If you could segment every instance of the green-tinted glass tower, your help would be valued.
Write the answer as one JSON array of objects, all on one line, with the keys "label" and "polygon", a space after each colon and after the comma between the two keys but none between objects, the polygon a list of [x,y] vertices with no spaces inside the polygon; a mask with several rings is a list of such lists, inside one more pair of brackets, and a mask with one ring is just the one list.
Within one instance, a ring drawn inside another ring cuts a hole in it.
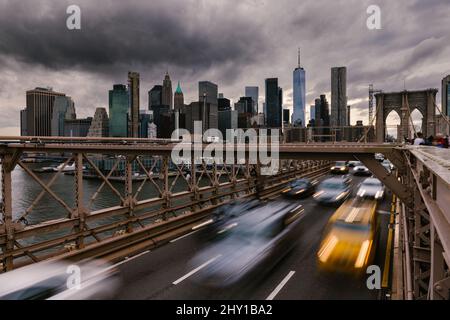
[{"label": "green-tinted glass tower", "polygon": [[121,84],[117,84],[113,86],[113,90],[109,90],[109,114],[110,118],[109,125],[109,133],[111,137],[127,137],[128,133],[128,120],[129,94],[126,85]]}]

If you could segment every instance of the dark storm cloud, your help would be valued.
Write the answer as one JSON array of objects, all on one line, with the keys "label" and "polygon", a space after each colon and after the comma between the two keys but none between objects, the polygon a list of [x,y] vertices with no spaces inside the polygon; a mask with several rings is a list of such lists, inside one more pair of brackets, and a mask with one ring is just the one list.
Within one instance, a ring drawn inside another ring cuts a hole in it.
[{"label": "dark storm cloud", "polygon": [[[76,102],[77,113],[81,116],[93,115],[96,106],[108,107],[107,93],[113,83],[126,83],[126,71],[133,70],[141,72],[141,108],[146,108],[146,91],[161,81],[167,68],[175,84],[180,79],[187,104],[197,98],[197,80],[210,80],[219,84],[219,91],[234,101],[244,94],[245,85],[258,85],[261,99],[264,95],[264,78],[277,77],[285,95],[285,107],[292,107],[292,72],[297,64],[297,48],[302,47],[302,65],[306,71],[307,108],[321,94],[330,94],[330,68],[334,66],[347,66],[347,95],[352,104],[352,120],[367,119],[368,84],[385,91],[403,90],[405,84],[408,89],[439,88],[442,77],[450,73],[450,32],[450,9],[449,0],[369,0],[226,0],[132,0],[128,1],[98,0],[0,0],[0,110],[9,116],[0,118],[0,127],[18,126],[19,108],[25,104],[25,90],[38,86],[51,86],[72,96]],[[80,5],[82,12],[81,31],[69,31],[66,27],[66,7],[72,4]],[[381,9],[382,30],[370,30],[366,27],[367,7],[376,3]]]},{"label": "dark storm cloud", "polygon": [[[115,66],[138,65],[153,68],[159,65],[186,67],[198,72],[217,64],[232,62],[237,65],[247,63],[261,51],[261,37],[256,27],[243,17],[227,13],[213,12],[208,13],[214,20],[204,18],[201,6],[191,1],[169,1],[157,3],[153,1],[45,1],[41,0],[25,1],[8,1],[0,13],[0,54],[11,56],[18,60],[31,64],[38,64],[55,70],[76,68],[90,71],[113,72]],[[66,7],[73,3],[79,3],[81,10],[81,30],[72,31],[66,28]]]}]

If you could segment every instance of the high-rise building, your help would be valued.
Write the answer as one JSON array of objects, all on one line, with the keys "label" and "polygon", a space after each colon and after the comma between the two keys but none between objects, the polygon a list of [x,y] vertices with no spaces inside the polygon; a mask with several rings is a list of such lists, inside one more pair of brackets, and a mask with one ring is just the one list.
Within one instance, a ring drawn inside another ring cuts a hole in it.
[{"label": "high-rise building", "polygon": [[56,96],[54,102],[52,117],[51,124],[51,136],[64,136],[64,120],[76,119],[76,115],[74,103],[71,97],[65,96]]},{"label": "high-rise building", "polygon": [[310,108],[310,120],[315,120],[315,105],[311,105]]},{"label": "high-rise building", "polygon": [[347,107],[347,126],[350,126],[351,124],[351,117],[350,119],[351,113],[351,107],[349,104]]},{"label": "high-rise building", "polygon": [[185,128],[192,133],[194,133],[194,121],[202,121],[204,131],[211,128],[215,128],[218,129],[218,106],[207,102],[206,104],[200,100],[199,102],[193,102],[189,105],[185,105],[182,111],[183,115],[185,118]]},{"label": "high-rise building", "polygon": [[266,119],[266,123],[267,127],[272,128],[282,128],[282,107],[280,103],[282,99],[280,95],[281,92],[278,86],[278,78],[269,78],[265,80],[265,93],[266,115],[265,113]]},{"label": "high-rise building", "polygon": [[154,105],[156,106],[152,106],[153,116],[153,120],[159,131],[161,128],[162,123],[161,121],[163,114],[165,114],[169,112],[170,110],[168,105]]},{"label": "high-rise building", "polygon": [[347,72],[346,67],[333,67],[331,70],[331,126],[347,126],[347,93],[346,82]]},{"label": "high-rise building", "polygon": [[235,103],[235,110],[239,111],[237,112],[240,113],[246,113],[252,115],[253,115],[253,101],[252,97],[240,97],[239,101]]},{"label": "high-rise building", "polygon": [[306,76],[304,68],[301,67],[300,60],[300,49],[298,55],[298,66],[294,69],[293,74],[293,111],[292,122],[294,126],[298,126],[305,127],[305,116],[306,94]]},{"label": "high-rise building", "polygon": [[226,141],[226,136],[227,130],[232,129],[237,129],[238,127],[238,112],[235,110],[227,109],[223,109],[225,110],[219,110],[218,113],[218,128],[222,133],[224,141],[225,139]]},{"label": "high-rise building", "polygon": [[129,109],[130,110],[129,115],[130,124],[129,131],[129,136],[136,138],[139,136],[139,118],[140,102],[139,104],[140,97],[139,86],[140,76],[138,72],[128,72],[128,82],[130,102]]},{"label": "high-rise building", "polygon": [[164,79],[162,87],[162,105],[166,105],[169,106],[169,109],[173,109],[173,98],[172,83],[169,75],[167,71]]},{"label": "high-rise building", "polygon": [[283,125],[288,125],[290,121],[290,110],[288,109],[283,109]]},{"label": "high-rise building", "polygon": [[283,89],[280,87],[278,87],[278,94],[279,102],[279,106],[281,110],[282,113],[283,107]]},{"label": "high-rise building", "polygon": [[221,98],[219,94],[218,103],[218,110],[221,111],[226,110],[230,110],[231,108],[231,103],[229,99],[223,97],[223,94]]},{"label": "high-rise building", "polygon": [[254,102],[252,97],[241,97],[238,102],[235,103],[235,107],[234,108],[238,113],[238,127],[241,128],[249,128],[252,126],[251,119],[254,114],[253,115],[254,107]]},{"label": "high-rise building", "polygon": [[112,137],[127,137],[128,133],[128,118],[129,98],[129,94],[125,85],[121,84],[117,84],[113,86],[113,90],[109,90],[109,135]]},{"label": "high-rise building", "polygon": [[152,122],[152,115],[150,111],[148,110],[140,110],[139,129],[139,138],[148,138],[149,136],[149,126]]},{"label": "high-rise building", "polygon": [[162,86],[160,85],[156,85],[149,91],[148,92],[148,110],[151,110],[152,106],[158,105],[162,105]]},{"label": "high-rise building", "polygon": [[245,89],[245,96],[247,97],[251,97],[253,101],[253,112],[252,110],[253,115],[255,115],[259,112],[258,108],[259,92],[259,87],[257,86],[246,86]]},{"label": "high-rise building", "polygon": [[108,115],[105,108],[101,107],[97,107],[99,108],[96,108],[95,113],[90,126],[89,130],[87,134],[88,137],[108,137],[109,135],[109,120]]},{"label": "high-rise building", "polygon": [[449,116],[450,116],[450,75],[449,75],[442,79],[442,83],[441,96],[442,96],[441,100],[442,110],[441,110],[444,115]]},{"label": "high-rise building", "polygon": [[175,92],[174,97],[174,109],[178,111],[179,111],[184,104],[184,96],[180,86],[180,82],[178,82],[178,85]]},{"label": "high-rise building", "polygon": [[329,127],[330,125],[330,120],[329,105],[325,95],[320,95],[320,98],[316,99],[315,100],[315,125],[319,127]]},{"label": "high-rise building", "polygon": [[27,135],[32,136],[51,136],[51,121],[53,114],[54,101],[57,96],[65,96],[65,94],[56,92],[51,88],[43,88],[37,87],[34,89],[26,92],[26,103]]},{"label": "high-rise building", "polygon": [[20,128],[21,136],[26,136],[28,135],[27,128],[27,112],[26,108],[25,108],[20,111]]},{"label": "high-rise building", "polygon": [[215,84],[209,81],[200,81],[198,85],[199,91],[199,101],[201,102],[205,102],[205,96],[206,98],[206,103],[210,103],[217,106],[218,104],[218,88],[217,84]]},{"label": "high-rise building", "polygon": [[67,119],[65,120],[64,129],[64,136],[69,137],[86,137],[87,135],[92,122],[93,117],[87,117],[89,118],[77,119]]}]

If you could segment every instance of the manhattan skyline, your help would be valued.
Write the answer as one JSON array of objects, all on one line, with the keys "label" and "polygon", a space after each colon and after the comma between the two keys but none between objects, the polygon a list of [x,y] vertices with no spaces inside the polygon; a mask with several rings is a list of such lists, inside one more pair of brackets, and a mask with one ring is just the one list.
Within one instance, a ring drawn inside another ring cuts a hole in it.
[{"label": "manhattan skyline", "polygon": [[[292,109],[292,71],[297,63],[297,47],[302,49],[302,65],[307,72],[306,93],[306,107],[314,103],[314,99],[324,92],[330,102],[330,67],[347,66],[347,82],[348,104],[352,105],[352,125],[357,119],[367,122],[368,96],[368,84],[372,82],[377,89],[392,91],[407,89],[440,88],[441,79],[450,72],[449,48],[445,45],[450,39],[446,26],[450,21],[449,9],[445,1],[402,1],[398,4],[380,0],[382,30],[368,30],[366,25],[368,1],[336,1],[332,4],[319,1],[281,1],[278,5],[261,1],[224,2],[186,1],[154,1],[150,4],[137,0],[124,4],[100,1],[94,5],[87,1],[77,1],[82,13],[81,30],[68,30],[65,26],[67,1],[10,1],[2,0],[0,4],[0,75],[2,79],[0,87],[0,111],[4,115],[0,121],[0,134],[15,135],[19,133],[19,110],[25,106],[25,91],[38,86],[49,86],[72,97],[80,117],[93,116],[96,107],[108,107],[108,92],[115,83],[126,83],[126,74],[130,69],[140,73],[141,109],[147,104],[147,93],[155,84],[161,83],[167,69],[174,84],[180,82],[187,102],[198,100],[198,81],[206,80],[218,84],[219,90],[234,103],[244,94],[245,86],[259,86],[259,103],[261,112],[264,99],[264,82],[266,78],[277,77],[284,93],[284,108]],[[309,120],[309,106],[305,112]],[[432,18],[433,24],[426,24]]]}]

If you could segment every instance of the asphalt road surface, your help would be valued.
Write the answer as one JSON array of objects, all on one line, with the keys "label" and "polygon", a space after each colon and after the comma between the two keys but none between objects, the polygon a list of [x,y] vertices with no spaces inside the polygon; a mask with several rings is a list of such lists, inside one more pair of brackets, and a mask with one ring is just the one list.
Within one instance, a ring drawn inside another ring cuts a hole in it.
[{"label": "asphalt road surface", "polygon": [[[358,279],[349,276],[324,274],[319,272],[316,265],[316,256],[322,237],[323,232],[329,218],[335,212],[336,208],[319,205],[310,197],[302,200],[295,200],[304,205],[305,215],[302,221],[303,226],[298,243],[289,254],[284,257],[276,266],[261,279],[248,285],[244,285],[236,290],[221,290],[204,288],[196,285],[191,281],[195,275],[196,269],[200,269],[202,265],[195,268],[189,267],[187,262],[202,248],[194,234],[188,234],[152,251],[142,253],[136,256],[117,264],[122,276],[122,285],[115,298],[119,299],[261,299],[379,299],[381,294],[379,290],[369,290],[366,285],[367,276]],[[380,231],[380,240],[374,263],[380,267],[383,274],[385,262],[390,206],[392,197],[389,191],[379,207]],[[354,194],[356,187],[365,177],[352,177],[353,190]]]}]

